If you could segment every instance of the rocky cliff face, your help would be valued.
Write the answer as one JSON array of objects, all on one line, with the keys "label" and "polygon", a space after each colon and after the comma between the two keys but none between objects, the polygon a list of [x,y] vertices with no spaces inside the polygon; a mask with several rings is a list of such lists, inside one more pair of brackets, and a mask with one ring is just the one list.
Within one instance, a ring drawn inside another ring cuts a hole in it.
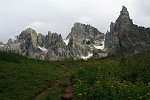
[{"label": "rocky cliff face", "polygon": [[28,56],[28,57],[37,59],[54,61],[58,60],[73,59],[75,60],[80,59],[87,59],[91,57],[95,57],[95,52],[97,53],[96,57],[99,58],[102,56],[99,53],[102,51],[99,51],[96,52],[96,50],[104,49],[102,48],[104,47],[102,42],[104,41],[104,34],[100,32],[95,28],[89,25],[87,25],[79,23],[75,23],[71,31],[66,40],[68,41],[68,43],[64,43],[67,41],[64,41],[61,35],[56,33],[52,33],[49,31],[47,35],[42,35],[41,33],[37,34],[36,31],[30,28],[26,29],[27,30],[22,31],[20,35],[15,37],[15,39],[9,39],[7,44],[0,43],[0,49],[3,50],[7,51],[11,51],[22,54],[23,55]]},{"label": "rocky cliff face", "polygon": [[3,42],[0,42],[0,50],[2,50],[3,52],[4,46],[5,46]]},{"label": "rocky cliff face", "polygon": [[106,51],[107,49],[108,55],[123,55],[137,53],[145,50],[149,50],[150,48],[150,29],[148,28],[140,27],[136,25],[133,24],[132,19],[130,19],[130,17],[126,7],[123,6],[119,16],[115,23],[111,23],[110,28],[110,32],[108,32],[106,33],[105,46]]},{"label": "rocky cliff face", "polygon": [[[69,42],[68,46],[72,48],[76,48],[75,49],[77,48],[82,50],[78,50],[82,53],[78,55],[81,55],[82,54],[83,59],[85,56],[85,58],[89,56],[89,55],[93,55],[94,58],[97,58],[98,57],[99,58],[102,56],[98,53],[100,53],[100,50],[104,48],[104,42],[103,44],[104,38],[104,33],[99,32],[97,29],[90,25],[87,25],[79,23],[75,23],[71,30],[71,32],[67,37],[67,38],[69,41]],[[94,52],[97,51],[97,57],[96,57],[95,57]]]},{"label": "rocky cliff face", "polygon": [[30,28],[29,28],[25,30],[21,32],[21,33],[18,38],[20,40],[18,41],[20,44],[20,46],[21,54],[29,56],[33,56],[35,51],[35,49],[37,45],[37,35],[36,31]]},{"label": "rocky cliff face", "polygon": [[87,25],[79,23],[75,23],[73,29],[72,27],[71,32],[67,37],[68,40],[69,38],[70,42],[70,46],[74,48],[77,46],[81,46],[81,47],[85,46],[94,47],[96,44],[96,46],[100,46],[103,44],[101,44],[104,39],[104,34],[100,32],[95,28],[89,25]]}]

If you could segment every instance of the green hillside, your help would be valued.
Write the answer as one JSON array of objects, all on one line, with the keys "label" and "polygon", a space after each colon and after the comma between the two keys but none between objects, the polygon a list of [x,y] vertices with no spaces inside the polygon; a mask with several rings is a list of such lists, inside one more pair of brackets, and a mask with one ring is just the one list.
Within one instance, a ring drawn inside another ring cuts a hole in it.
[{"label": "green hillside", "polygon": [[140,100],[138,99],[145,100],[150,100],[150,52],[146,52],[130,56],[122,57],[111,57],[103,59],[98,60],[94,60],[82,61],[84,60],[76,61],[64,61],[52,62],[29,59],[25,57],[12,53],[0,52],[0,100],[60,100],[66,93],[65,89],[71,84],[71,88],[73,92],[69,93],[74,96],[73,97],[74,100]]},{"label": "green hillside", "polygon": [[38,93],[43,91],[51,85],[52,82],[65,73],[65,71],[63,67],[61,67],[59,63],[54,62],[50,62],[34,60],[25,58],[25,57],[10,53],[0,52],[0,100],[30,100],[34,99],[37,94],[38,96]]},{"label": "green hillside", "polygon": [[122,57],[114,57],[101,60],[92,60],[85,62],[80,65],[80,67],[76,73],[72,76],[73,84],[74,96],[75,100],[150,100],[150,52],[146,52],[139,54],[130,56]]}]

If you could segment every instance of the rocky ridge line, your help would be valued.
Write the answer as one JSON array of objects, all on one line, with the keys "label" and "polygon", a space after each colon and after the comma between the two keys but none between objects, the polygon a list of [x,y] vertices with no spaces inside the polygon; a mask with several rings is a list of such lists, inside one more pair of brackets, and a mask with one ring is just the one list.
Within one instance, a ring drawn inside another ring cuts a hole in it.
[{"label": "rocky ridge line", "polygon": [[92,26],[79,23],[75,23],[71,30],[71,31],[65,40],[63,40],[62,36],[56,33],[52,33],[49,31],[47,35],[37,34],[36,31],[30,28],[26,29],[27,30],[22,31],[20,35],[15,37],[17,39],[9,39],[7,43],[5,44],[1,42],[0,43],[0,50],[5,51],[12,51],[29,57],[32,58],[43,60],[55,61],[60,60],[68,60],[73,59],[71,60],[85,59],[85,60],[90,58],[97,59],[108,56],[116,56],[132,54],[137,53],[141,53],[139,52],[150,50],[150,28],[146,28],[135,25],[130,17],[129,13],[126,8],[127,7],[123,6],[119,16],[115,23],[111,22],[110,29],[110,33],[109,30],[106,34],[102,33]]},{"label": "rocky ridge line", "polygon": [[[98,31],[97,29],[90,25],[87,25],[79,23],[75,23],[66,39],[66,41],[64,41],[61,35],[62,34],[52,33],[49,31],[47,35],[42,35],[40,32],[39,34],[34,30],[30,28],[26,29],[27,30],[22,31],[20,35],[15,37],[16,39],[13,40],[11,39],[10,38],[6,44],[2,44],[1,42],[0,48],[1,50],[6,51],[12,51],[23,55],[32,58],[43,60],[47,60],[52,61],[72,59],[74,60],[81,59],[95,58],[100,58],[101,56],[101,48],[102,50],[104,46],[105,45],[101,43],[104,41],[104,34]],[[68,43],[64,43],[67,41],[68,41]],[[96,56],[93,55],[95,54]]]}]

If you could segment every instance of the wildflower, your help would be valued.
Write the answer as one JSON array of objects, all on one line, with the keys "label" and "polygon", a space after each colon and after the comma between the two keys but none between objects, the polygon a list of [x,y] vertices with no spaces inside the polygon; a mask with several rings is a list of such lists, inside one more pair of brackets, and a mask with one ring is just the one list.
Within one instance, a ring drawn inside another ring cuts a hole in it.
[{"label": "wildflower", "polygon": [[142,97],[144,96],[140,96],[140,99],[144,98]]},{"label": "wildflower", "polygon": [[77,95],[81,96],[84,94],[81,93]]},{"label": "wildflower", "polygon": [[150,95],[150,92],[148,92],[147,95]]},{"label": "wildflower", "polygon": [[99,83],[99,81],[95,81],[98,83]]},{"label": "wildflower", "polygon": [[124,87],[127,87],[129,85],[125,84]]},{"label": "wildflower", "polygon": [[78,78],[78,82],[83,83],[83,81],[79,79]]},{"label": "wildflower", "polygon": [[82,93],[85,95],[86,95],[86,92]]},{"label": "wildflower", "polygon": [[113,88],[115,86],[112,85],[111,87]]}]

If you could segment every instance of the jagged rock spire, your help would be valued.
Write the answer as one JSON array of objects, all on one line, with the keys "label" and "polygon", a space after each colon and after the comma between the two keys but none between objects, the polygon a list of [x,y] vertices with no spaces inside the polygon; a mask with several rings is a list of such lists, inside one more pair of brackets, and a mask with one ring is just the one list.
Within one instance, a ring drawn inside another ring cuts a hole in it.
[{"label": "jagged rock spire", "polygon": [[127,10],[128,9],[124,6],[123,5],[121,12],[120,11],[120,16],[124,16],[126,18],[130,18],[129,13]]},{"label": "jagged rock spire", "polygon": [[111,23],[110,28],[110,32],[106,34],[105,45],[105,49],[107,49],[108,53],[108,55],[123,55],[137,53],[145,50],[149,50],[150,48],[150,38],[149,40],[150,33],[150,29],[143,28],[139,27],[138,26],[133,24],[132,19],[130,19],[129,12],[128,12],[126,7],[124,6],[123,6],[119,16],[115,23]]},{"label": "jagged rock spire", "polygon": [[[118,18],[115,23],[113,31],[123,30],[127,28],[130,29],[128,28],[132,28],[133,24],[132,19],[130,19],[129,12],[128,12],[126,7],[124,6],[123,5],[121,12],[120,10],[120,14]],[[111,29],[112,31],[112,28]]]}]

